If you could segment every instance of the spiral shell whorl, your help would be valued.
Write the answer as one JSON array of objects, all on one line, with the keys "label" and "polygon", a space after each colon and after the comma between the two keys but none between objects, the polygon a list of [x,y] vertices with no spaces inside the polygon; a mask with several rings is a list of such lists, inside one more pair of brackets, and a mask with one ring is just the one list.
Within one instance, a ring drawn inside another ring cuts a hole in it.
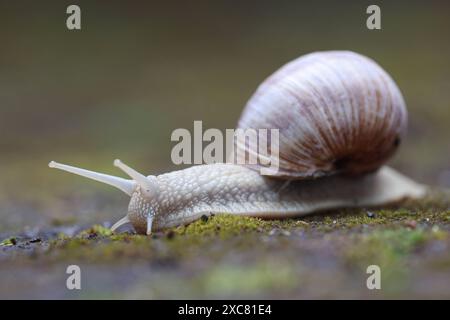
[{"label": "spiral shell whorl", "polygon": [[399,143],[407,125],[407,112],[403,98],[397,86],[390,76],[374,61],[357,53],[346,51],[312,52],[285,65],[264,81],[247,103],[239,122],[238,128],[276,128],[280,130],[279,160],[280,168],[276,176],[301,179],[341,173],[356,174],[374,171],[379,167],[392,155]]}]

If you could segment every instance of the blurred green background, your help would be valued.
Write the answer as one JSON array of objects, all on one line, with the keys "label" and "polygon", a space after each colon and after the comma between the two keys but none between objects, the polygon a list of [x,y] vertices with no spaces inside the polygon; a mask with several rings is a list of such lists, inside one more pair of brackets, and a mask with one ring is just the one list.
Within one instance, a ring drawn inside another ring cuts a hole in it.
[{"label": "blurred green background", "polygon": [[[233,128],[245,103],[260,82],[283,64],[303,54],[319,50],[353,50],[375,59],[391,74],[401,89],[411,113],[408,136],[391,164],[421,182],[446,187],[450,187],[450,18],[450,3],[443,1],[378,2],[382,11],[382,30],[371,31],[366,28],[366,8],[372,1],[345,2],[329,1],[214,1],[13,1],[0,1],[0,231],[12,231],[75,220],[83,222],[115,221],[126,213],[127,196],[107,186],[49,169],[47,163],[54,160],[112,174],[121,175],[112,165],[113,158],[120,158],[142,172],[156,174],[175,169],[170,159],[171,133],[176,128],[192,128],[194,120],[203,120],[205,128]],[[82,12],[82,31],[69,31],[66,27],[66,7],[74,3],[80,5]]]}]

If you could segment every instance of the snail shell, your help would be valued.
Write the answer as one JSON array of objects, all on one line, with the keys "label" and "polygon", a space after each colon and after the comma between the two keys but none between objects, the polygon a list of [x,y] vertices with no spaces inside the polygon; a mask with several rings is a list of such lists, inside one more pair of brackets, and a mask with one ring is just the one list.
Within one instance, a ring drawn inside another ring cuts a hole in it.
[{"label": "snail shell", "polygon": [[[239,128],[269,129],[274,128],[279,129],[279,169],[275,176],[297,179],[311,178],[339,173],[356,174],[374,171],[391,156],[399,144],[407,126],[407,113],[403,97],[393,79],[374,61],[357,53],[346,51],[330,51],[307,54],[285,65],[265,80],[249,100],[238,123]],[[252,153],[258,153],[257,147],[237,143],[237,148]],[[268,141],[259,140],[260,144]]]}]

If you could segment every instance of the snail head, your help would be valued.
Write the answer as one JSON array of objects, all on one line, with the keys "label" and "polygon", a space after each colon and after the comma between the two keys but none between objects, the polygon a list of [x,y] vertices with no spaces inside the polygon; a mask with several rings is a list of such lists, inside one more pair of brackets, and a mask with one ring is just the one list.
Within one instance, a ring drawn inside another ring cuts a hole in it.
[{"label": "snail head", "polygon": [[127,215],[112,226],[111,229],[113,231],[117,230],[120,226],[130,223],[134,225],[146,225],[148,230],[135,230],[141,233],[144,231],[148,236],[151,232],[154,218],[155,218],[155,204],[159,191],[158,182],[156,176],[145,176],[125,164],[116,158],[114,165],[126,173],[132,179],[126,179],[75,167],[51,161],[48,167],[59,169],[113,186],[123,191],[131,197]]}]

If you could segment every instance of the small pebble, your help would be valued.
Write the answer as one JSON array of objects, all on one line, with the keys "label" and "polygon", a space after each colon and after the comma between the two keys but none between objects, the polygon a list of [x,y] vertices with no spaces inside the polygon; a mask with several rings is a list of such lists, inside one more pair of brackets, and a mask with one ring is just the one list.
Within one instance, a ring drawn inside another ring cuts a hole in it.
[{"label": "small pebble", "polygon": [[208,217],[207,215],[202,215],[201,218],[202,223],[203,222],[207,222],[209,218]]},{"label": "small pebble", "polygon": [[98,236],[96,232],[91,232],[93,233],[89,233],[87,236],[87,239],[94,239]]}]

